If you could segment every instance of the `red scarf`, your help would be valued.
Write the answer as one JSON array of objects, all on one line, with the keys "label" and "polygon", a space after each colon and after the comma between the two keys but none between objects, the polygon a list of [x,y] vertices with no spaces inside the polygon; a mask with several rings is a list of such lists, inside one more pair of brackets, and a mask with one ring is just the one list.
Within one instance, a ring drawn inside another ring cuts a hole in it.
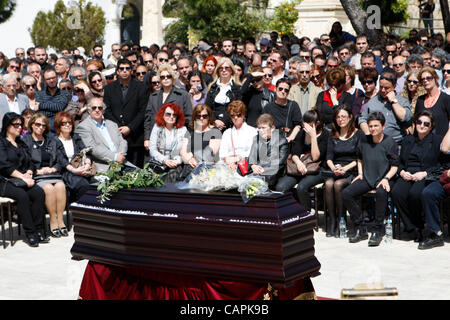
[{"label": "red scarf", "polygon": [[[325,90],[324,93],[324,98],[323,100],[327,102],[328,102],[329,107],[332,107],[334,105],[331,99],[331,97],[329,91],[330,90]],[[338,92],[337,95],[337,99],[339,99],[342,94],[342,92]]]}]

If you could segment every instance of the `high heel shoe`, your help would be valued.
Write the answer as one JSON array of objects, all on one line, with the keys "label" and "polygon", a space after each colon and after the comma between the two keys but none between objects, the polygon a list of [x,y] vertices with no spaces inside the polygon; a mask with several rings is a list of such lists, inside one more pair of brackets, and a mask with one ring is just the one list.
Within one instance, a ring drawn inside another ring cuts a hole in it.
[{"label": "high heel shoe", "polygon": [[56,238],[60,238],[61,236],[61,231],[58,229],[54,229],[50,231],[51,235]]},{"label": "high heel shoe", "polygon": [[63,227],[59,229],[61,236],[66,237],[69,235],[68,230],[66,227]]}]

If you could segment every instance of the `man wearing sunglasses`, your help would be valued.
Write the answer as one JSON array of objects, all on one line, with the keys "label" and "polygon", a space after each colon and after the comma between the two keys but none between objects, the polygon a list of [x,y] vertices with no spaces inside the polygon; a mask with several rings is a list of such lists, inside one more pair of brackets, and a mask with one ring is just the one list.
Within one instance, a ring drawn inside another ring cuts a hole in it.
[{"label": "man wearing sunglasses", "polygon": [[126,161],[127,151],[127,142],[122,136],[116,123],[110,120],[104,118],[105,109],[106,107],[101,98],[96,97],[90,100],[88,104],[88,110],[89,116],[85,119],[77,126],[75,131],[80,135],[86,147],[92,147],[92,155],[93,159],[97,165],[99,172],[106,172],[109,166],[108,162],[112,161],[130,166],[134,166]]},{"label": "man wearing sunglasses", "polygon": [[0,94],[0,129],[1,127],[1,122],[3,118],[3,115],[9,112],[14,112],[18,114],[21,114],[23,110],[30,107],[28,98],[24,95],[16,93],[16,88],[18,83],[16,77],[11,74],[7,74],[3,76],[2,83],[3,88],[4,92]]},{"label": "man wearing sunglasses", "polygon": [[378,111],[384,115],[386,120],[384,132],[387,135],[391,137],[400,145],[404,135],[406,135],[406,130],[410,125],[412,114],[408,100],[396,94],[395,87],[397,80],[395,75],[395,71],[391,69],[387,69],[381,74],[379,84],[379,93],[373,98],[368,101],[359,119],[359,124],[361,129],[366,135],[370,134],[369,128],[367,122],[368,117],[370,113]]},{"label": "man wearing sunglasses", "polygon": [[134,164],[139,167],[143,166],[145,150],[143,146],[144,144],[144,126],[143,128],[145,110],[148,100],[148,96],[147,87],[136,79],[132,77],[132,63],[127,59],[120,59],[117,65],[117,80],[107,85],[104,90],[104,102],[107,108],[105,112],[105,118],[111,120],[117,124],[120,132],[128,144],[128,159]]},{"label": "man wearing sunglasses", "polygon": [[167,51],[163,50],[159,50],[155,55],[154,57],[154,61],[155,71],[157,71],[160,65],[164,63],[168,63],[169,61],[169,54]]}]

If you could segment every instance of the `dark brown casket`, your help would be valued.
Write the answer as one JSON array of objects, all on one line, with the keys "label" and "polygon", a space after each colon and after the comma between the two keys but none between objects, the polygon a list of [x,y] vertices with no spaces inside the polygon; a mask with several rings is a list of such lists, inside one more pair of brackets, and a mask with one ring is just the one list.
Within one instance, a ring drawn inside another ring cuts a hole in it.
[{"label": "dark brown casket", "polygon": [[291,193],[282,194],[276,193],[266,196],[255,197],[246,205],[238,192],[205,192],[177,189],[172,183],[157,189],[129,189],[118,192],[106,204],[100,204],[97,199],[98,192],[93,186],[78,202],[71,205],[70,209],[73,215],[75,240],[71,253],[74,259],[88,259],[97,262],[125,267],[130,266],[138,266],[154,270],[240,281],[270,283],[277,287],[287,287],[297,280],[318,275],[320,264],[314,255],[313,229],[315,225],[315,217],[296,202]]}]

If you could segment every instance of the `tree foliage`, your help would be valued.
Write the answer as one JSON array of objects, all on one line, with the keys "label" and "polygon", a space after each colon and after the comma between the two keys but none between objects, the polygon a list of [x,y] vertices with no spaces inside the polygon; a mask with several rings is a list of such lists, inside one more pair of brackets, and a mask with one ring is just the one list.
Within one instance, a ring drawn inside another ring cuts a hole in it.
[{"label": "tree foliage", "polygon": [[273,16],[269,25],[272,30],[278,31],[280,35],[288,35],[290,36],[294,34],[294,25],[298,18],[298,9],[295,7],[301,3],[301,0],[292,0],[290,1],[285,1],[275,8]]},{"label": "tree foliage", "polygon": [[199,38],[214,39],[220,39],[225,37],[238,38],[242,39],[251,36],[256,36],[265,29],[267,22],[263,14],[250,10],[246,4],[238,0],[167,0],[163,7],[163,14],[167,17],[175,17],[180,18],[165,29],[166,36],[164,41],[173,41],[177,39],[183,38],[186,44],[187,38],[188,30],[195,33]]},{"label": "tree foliage", "polygon": [[16,5],[16,1],[14,0],[0,0],[0,23],[6,22],[12,15],[15,9]]},{"label": "tree foliage", "polygon": [[78,0],[75,7],[67,7],[62,0],[58,0],[53,11],[45,12],[39,11],[29,32],[34,45],[38,46],[51,47],[59,51],[69,48],[76,47],[83,47],[88,53],[92,48],[95,43],[105,44],[103,38],[106,24],[105,13],[101,8],[85,0]]}]

